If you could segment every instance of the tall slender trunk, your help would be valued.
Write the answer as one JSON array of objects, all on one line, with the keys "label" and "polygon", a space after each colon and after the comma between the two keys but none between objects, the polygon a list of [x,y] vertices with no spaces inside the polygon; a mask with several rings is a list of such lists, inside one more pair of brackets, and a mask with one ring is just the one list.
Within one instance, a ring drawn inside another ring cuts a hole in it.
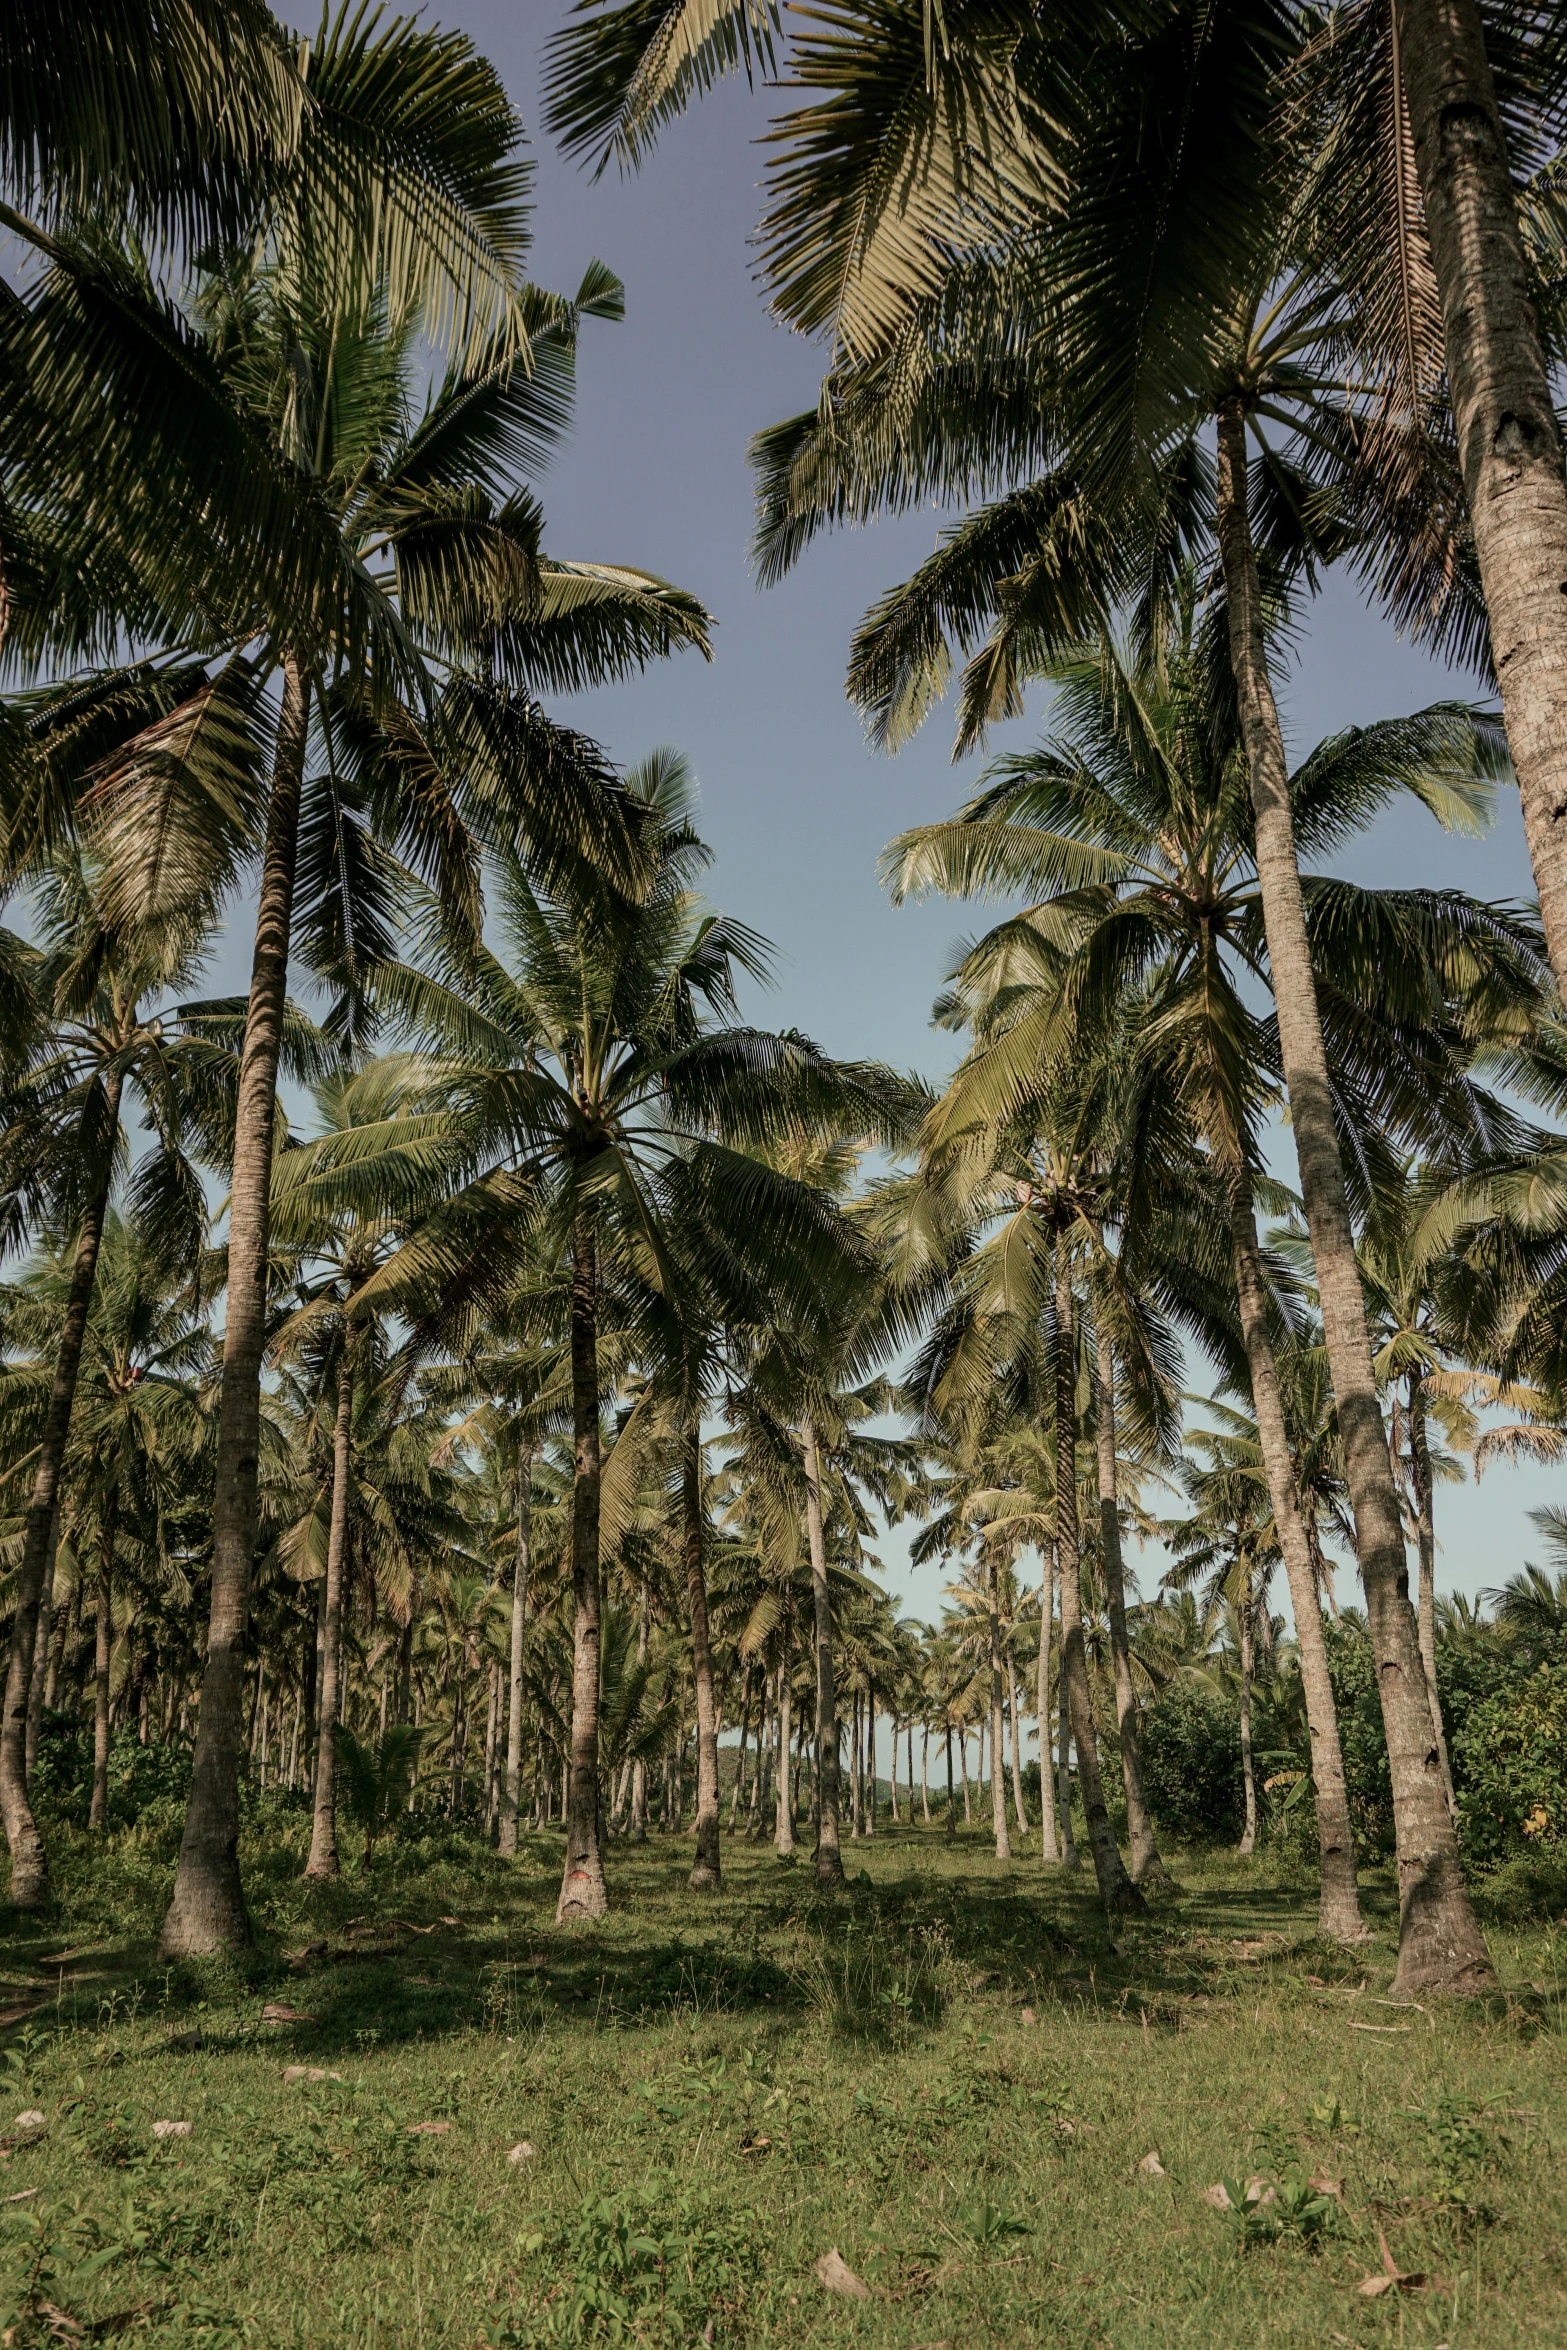
[{"label": "tall slender trunk", "polygon": [[587,1214],[578,1217],[573,1237],[570,1332],[574,1435],[572,1542],[574,1641],[570,1762],[563,1876],[556,1921],[603,1916],[609,1907],[599,1844],[598,1734],[601,1627],[600,1559],[600,1403],[597,1348],[598,1293],[595,1231]]},{"label": "tall slender trunk", "polygon": [[1254,1663],[1252,1617],[1253,1603],[1249,1569],[1238,1607],[1240,1658],[1240,1734],[1244,1803],[1244,1828],[1239,1850],[1241,1857],[1249,1857],[1255,1849],[1257,1826],[1256,1786],[1252,1752],[1251,1705]]},{"label": "tall slender trunk", "polygon": [[488,1681],[484,1757],[484,1822],[487,1836],[495,1830],[499,1808],[498,1791],[496,1782],[497,1730],[499,1711],[499,1668],[492,1663],[487,1675]]},{"label": "tall slender trunk", "polygon": [[26,1779],[26,1728],[37,1620],[82,1349],[85,1336],[111,1183],[122,1083],[117,1070],[105,1079],[102,1095],[102,1174],[81,1220],[49,1400],[40,1439],[18,1573],[0,1740],[0,1801],[11,1859],[10,1900],[19,1910],[43,1906],[49,1897],[47,1861],[28,1798]]},{"label": "tall slender trunk", "polygon": [[736,1832],[745,1789],[746,1769],[746,1753],[749,1731],[750,1707],[754,1675],[753,1662],[748,1659],[745,1663],[742,1682],[740,1717],[740,1732],[736,1772],[729,1822],[729,1832],[732,1837]]},{"label": "tall slender trunk", "polygon": [[1408,1411],[1411,1470],[1415,1498],[1420,1580],[1417,1616],[1419,1639],[1434,1738],[1437,1744],[1445,1794],[1451,1816],[1457,1821],[1456,1798],[1438,1692],[1435,1635],[1435,1587],[1434,1485],[1430,1462],[1422,1374],[1412,1366],[1407,1375]]},{"label": "tall slender trunk", "polygon": [[772,1765],[771,1726],[773,1710],[772,1701],[772,1676],[764,1674],[757,1725],[756,1760],[745,1832],[747,1841],[759,1840],[765,1829],[769,1788]]},{"label": "tall slender trunk", "polygon": [[[1063,1669],[1058,1675],[1059,1689],[1056,1772],[1057,1804],[1062,1866],[1074,1872],[1081,1866],[1081,1858],[1075,1841],[1072,1806],[1071,1737],[1070,1702],[1068,1683]],[[1064,1657],[1064,1630],[1062,1645]]]},{"label": "tall slender trunk", "polygon": [[1136,1883],[1168,1881],[1145,1796],[1141,1759],[1139,1721],[1126,1621],[1124,1565],[1120,1539],[1117,1484],[1114,1347],[1102,1312],[1096,1318],[1095,1360],[1097,1467],[1102,1559],[1132,1876]]},{"label": "tall slender trunk", "polygon": [[856,1692],[851,1702],[850,1739],[850,1790],[851,1838],[858,1839],[862,1834],[862,1808],[863,1796],[861,1762],[861,1698]]},{"label": "tall slender trunk", "polygon": [[112,1501],[106,1504],[100,1535],[100,1558],[96,1605],[94,1669],[94,1752],[89,1828],[98,1834],[107,1833],[107,1781],[110,1746],[110,1685],[112,1654],[112,1576],[115,1538],[115,1513]]},{"label": "tall slender trunk", "polygon": [[959,1742],[959,1762],[964,1810],[964,1826],[972,1826],[972,1814],[969,1777],[967,1767],[967,1728],[966,1723],[961,1726]]},{"label": "tall slender trunk", "polygon": [[806,1484],[808,1533],[812,1571],[816,1674],[816,1711],[815,1736],[819,1818],[814,1870],[819,1883],[838,1886],[843,1880],[839,1827],[839,1741],[834,1670],[832,1607],[827,1574],[818,1449],[812,1414],[806,1409],[800,1422]]},{"label": "tall slender trunk", "polygon": [[929,1725],[925,1724],[922,1731],[921,1762],[921,1792],[923,1824],[930,1824],[931,1816],[928,1788],[928,1769]]},{"label": "tall slender trunk", "polygon": [[947,1798],[946,1809],[946,1834],[950,1839],[956,1836],[956,1817],[952,1763],[953,1755],[952,1729],[949,1721],[946,1727],[945,1737],[946,1787]]},{"label": "tall slender trunk", "polygon": [[1318,1924],[1323,1937],[1353,1944],[1368,1937],[1359,1909],[1353,1840],[1339,1730],[1323,1632],[1311,1532],[1300,1510],[1276,1361],[1268,1325],[1266,1296],[1249,1177],[1244,1167],[1235,1162],[1228,1175],[1232,1249],[1240,1315],[1269,1496],[1289,1586],[1308,1727],[1320,1862]]},{"label": "tall slender trunk", "polygon": [[1267,666],[1261,590],[1247,507],[1245,418],[1238,399],[1225,402],[1219,417],[1218,530],[1228,605],[1231,659],[1251,780],[1258,872],[1284,1071],[1352,1508],[1390,1766],[1400,1889],[1399,1994],[1489,1989],[1496,1979],[1463,1882],[1455,1833],[1445,1797],[1409,1590],[1403,1532],[1377,1395],[1305,922],[1282,735]]},{"label": "tall slender trunk", "polygon": [[304,1873],[306,1879],[329,1879],[339,1874],[336,1828],[336,1738],[341,1708],[341,1675],[343,1591],[352,1454],[352,1423],[354,1392],[354,1334],[351,1326],[345,1330],[334,1432],[333,1473],[325,1595],[321,1697],[311,1848]]},{"label": "tall slender trunk", "polygon": [[681,1480],[686,1587],[691,1634],[697,1746],[697,1783],[694,1825],[695,1855],[688,1882],[691,1890],[716,1890],[721,1884],[720,1825],[716,1706],[705,1578],[701,1435],[694,1421],[682,1445]]},{"label": "tall slender trunk", "polygon": [[1002,1765],[1003,1745],[1002,1724],[1003,1694],[999,1608],[999,1563],[993,1552],[988,1564],[987,1585],[987,1619],[990,1681],[991,1763],[991,1805],[995,1855],[998,1860],[1010,1861],[1011,1853],[1007,1816],[1005,1775]]},{"label": "tall slender trunk", "polygon": [[60,1534],[60,1506],[58,1498],[51,1519],[50,1536],[39,1603],[34,1651],[29,1677],[24,1758],[24,1770],[29,1789],[36,1760],[47,1690],[53,1618],[53,1602]]},{"label": "tall slender trunk", "polygon": [[249,1923],[238,1866],[240,1718],[249,1594],[256,1536],[262,1354],[265,1338],[270,1186],[279,1052],[285,1012],[290,931],[310,696],[309,680],[292,657],[286,659],[238,1089],[228,1224],[228,1275],[213,1522],[213,1580],[192,1779],[173,1894],[159,1943],[164,1959],[204,1955],[247,1941]]},{"label": "tall slender trunk", "polygon": [[1030,1825],[1025,1806],[1022,1783],[1021,1730],[1015,1662],[1009,1645],[1005,1658],[1010,1726],[1011,1772],[1013,1803],[1020,1834],[1027,1835]]},{"label": "tall slender trunk", "polygon": [[509,1647],[507,1725],[504,1780],[498,1847],[501,1856],[515,1858],[518,1849],[523,1717],[523,1668],[530,1562],[532,1445],[524,1444],[520,1448],[516,1487],[517,1528],[514,1561],[513,1605]]},{"label": "tall slender trunk", "polygon": [[775,1849],[780,1857],[792,1855],[794,1848],[791,1747],[791,1709],[792,1691],[789,1656],[786,1636],[778,1677]]},{"label": "tall slender trunk", "polygon": [[1055,1282],[1056,1530],[1060,1562],[1062,1627],[1062,1679],[1078,1761],[1079,1783],[1100,1898],[1109,1913],[1139,1914],[1145,1906],[1123,1863],[1104,1800],[1088,1679],[1082,1617],[1075,1458],[1076,1430],[1072,1287],[1065,1235],[1057,1234],[1055,1242]]},{"label": "tall slender trunk", "polygon": [[[648,1831],[648,1778],[646,1761],[639,1757],[633,1765],[630,1835],[633,1841],[646,1843]],[[645,1577],[640,1584],[637,1650],[637,1662],[640,1669],[646,1666],[649,1651],[651,1596],[649,1585]]]},{"label": "tall slender trunk", "polygon": [[874,1836],[876,1826],[877,1778],[875,1723],[875,1696],[873,1688],[867,1690],[866,1702],[865,1834]]},{"label": "tall slender trunk", "polygon": [[1053,1546],[1046,1546],[1042,1555],[1041,1622],[1040,1642],[1036,1666],[1036,1701],[1042,1805],[1041,1858],[1045,1864],[1057,1864],[1059,1857],[1052,1744],[1051,1645],[1054,1612],[1055,1556]]},{"label": "tall slender trunk", "polygon": [[1550,958],[1560,988],[1567,993],[1567,495],[1562,444],[1523,248],[1515,190],[1477,0],[1394,0],[1394,31],[1443,322],[1448,391],[1490,627],[1493,658]]}]

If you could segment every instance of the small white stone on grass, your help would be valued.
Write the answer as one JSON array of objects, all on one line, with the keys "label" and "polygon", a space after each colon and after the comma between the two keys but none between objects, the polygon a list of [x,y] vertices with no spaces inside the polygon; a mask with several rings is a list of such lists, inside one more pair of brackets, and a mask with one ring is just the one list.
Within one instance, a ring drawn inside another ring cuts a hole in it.
[{"label": "small white stone on grass", "polygon": [[41,2110],[29,2109],[18,2114],[13,2123],[13,2128],[31,2130],[46,2127],[46,2116]]},{"label": "small white stone on grass", "polygon": [[509,2151],[507,2159],[510,2164],[519,2165],[530,2163],[536,2158],[536,2149],[530,2141],[524,2139],[515,2143]]},{"label": "small white stone on grass", "polygon": [[294,2064],[283,2068],[281,2078],[286,2085],[299,2082],[316,2083],[326,2081],[341,2082],[342,2074],[317,2067]]},{"label": "small white stone on grass", "polygon": [[871,2298],[870,2288],[843,2260],[837,2247],[833,2246],[816,2261],[814,2272],[820,2284],[829,2291],[854,2298]]},{"label": "small white stone on grass", "polygon": [[157,2138],[185,2137],[191,2134],[193,2124],[187,2120],[155,2120],[151,2125],[152,2135]]},{"label": "small white stone on grass", "polygon": [[1152,2150],[1137,2163],[1138,2174],[1153,2178],[1163,2178],[1168,2175],[1161,2161],[1157,2150]]}]

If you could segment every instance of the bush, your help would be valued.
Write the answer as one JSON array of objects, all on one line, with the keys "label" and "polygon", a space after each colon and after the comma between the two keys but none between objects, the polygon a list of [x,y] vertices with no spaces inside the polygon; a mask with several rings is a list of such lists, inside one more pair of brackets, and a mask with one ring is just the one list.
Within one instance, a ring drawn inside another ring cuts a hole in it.
[{"label": "bush", "polygon": [[1524,1853],[1567,1855],[1567,1664],[1547,1663],[1472,1707],[1455,1742],[1454,1766],[1464,1852],[1475,1861],[1494,1863]]},{"label": "bush", "polygon": [[1156,1823],[1174,1837],[1187,1842],[1228,1841],[1239,1838],[1244,1818],[1238,1699],[1199,1682],[1177,1680],[1164,1690],[1142,1718],[1145,1792]]},{"label": "bush", "polygon": [[[134,1727],[124,1726],[111,1739],[107,1773],[108,1824],[110,1831],[135,1827],[153,1837],[171,1820],[177,1840],[190,1787],[192,1748],[183,1743],[141,1745]],[[75,1827],[88,1827],[92,1785],[93,1725],[67,1714],[51,1714],[41,1724],[38,1753],[31,1785],[38,1811]]]},{"label": "bush", "polygon": [[1383,1726],[1374,1654],[1368,1632],[1358,1625],[1323,1625],[1328,1664],[1337,1714],[1352,1826],[1359,1851],[1382,1857],[1395,1849],[1390,1770]]}]

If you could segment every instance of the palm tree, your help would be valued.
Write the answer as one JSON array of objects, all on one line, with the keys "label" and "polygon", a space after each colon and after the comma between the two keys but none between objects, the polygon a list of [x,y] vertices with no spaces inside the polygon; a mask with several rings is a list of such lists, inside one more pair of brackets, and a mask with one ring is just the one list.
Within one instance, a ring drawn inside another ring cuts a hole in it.
[{"label": "palm tree", "polygon": [[[1301,1638],[1321,1845],[1323,1932],[1359,1935],[1349,1818],[1318,1609],[1312,1537],[1299,1507],[1253,1201],[1262,1182],[1254,1130],[1283,1068],[1278,1037],[1248,1008],[1243,985],[1266,977],[1255,825],[1235,727],[1211,722],[1202,646],[1188,593],[1157,643],[1133,659],[1106,637],[1055,658],[1059,731],[1041,750],[1004,761],[958,820],[904,835],[887,853],[895,888],[1040,892],[1037,907],[1005,922],[969,954],[960,976],[967,1001],[1004,988],[1009,1020],[968,1087],[968,1103],[1000,1117],[1035,1084],[1040,1059],[1119,1029],[1118,1061],[1142,1066],[1121,1113],[1138,1190],[1162,1210],[1171,1177],[1169,1111],[1177,1103],[1224,1178],[1224,1216],[1248,1370]],[[1439,1146],[1472,1127],[1460,1009],[1475,952],[1490,965],[1504,996],[1534,1001],[1539,961],[1526,924],[1448,894],[1364,892],[1313,877],[1303,895],[1316,941],[1317,991],[1335,1048],[1334,1089],[1368,1135],[1390,1117]],[[1415,714],[1322,743],[1290,782],[1302,837],[1315,849],[1335,843],[1406,789],[1451,824],[1476,822],[1492,752],[1484,722],[1459,704]]]},{"label": "palm tree", "polygon": [[125,1150],[120,1111],[129,1085],[158,1141],[132,1179],[137,1212],[169,1254],[198,1252],[206,1214],[190,1151],[222,1147],[235,1074],[232,1052],[205,1007],[171,1015],[161,1008],[166,993],[189,980],[203,959],[209,906],[198,897],[154,922],[115,927],[104,919],[105,874],[97,864],[63,850],[38,877],[35,902],[43,949],[27,972],[32,1030],[28,1063],[9,1086],[0,1177],[8,1237],[41,1212],[75,1237],[71,1279],[58,1326],[48,1407],[37,1440],[13,1620],[0,1751],[0,1791],[11,1854],[11,1898],[20,1907],[36,1907],[48,1897],[47,1863],[25,1790],[25,1739],[29,1676],[39,1607],[111,1191]]},{"label": "palm tree", "polygon": [[573,1544],[574,1640],[571,1789],[559,1919],[601,1915],[607,1903],[599,1841],[597,1705],[600,1622],[600,1320],[606,1297],[651,1317],[679,1317],[698,1231],[738,1285],[770,1298],[779,1318],[804,1320],[834,1298],[851,1255],[834,1205],[809,1185],[774,1170],[755,1151],[824,1119],[887,1123],[886,1086],[877,1073],[841,1072],[803,1041],[748,1029],[732,1019],[738,975],[766,971],[764,942],[706,907],[692,886],[710,854],[692,828],[693,780],[684,760],[668,750],[646,760],[626,782],[641,869],[621,888],[588,856],[557,862],[544,886],[515,851],[497,848],[492,863],[508,959],[483,949],[457,969],[433,945],[428,969],[384,973],[381,1000],[436,1046],[465,1055],[483,1175],[392,1277],[396,1288],[423,1277],[440,1284],[446,1313],[469,1301],[505,1300],[518,1263],[537,1264],[540,1250],[567,1266],[574,1445]]}]

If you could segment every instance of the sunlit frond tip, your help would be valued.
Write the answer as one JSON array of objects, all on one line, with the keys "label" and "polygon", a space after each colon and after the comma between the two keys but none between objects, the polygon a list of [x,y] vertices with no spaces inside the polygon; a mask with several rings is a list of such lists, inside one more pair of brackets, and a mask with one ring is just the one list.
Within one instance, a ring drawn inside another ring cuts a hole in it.
[{"label": "sunlit frond tip", "polygon": [[658,130],[724,75],[737,71],[772,73],[780,0],[627,0],[620,7],[606,7],[603,0],[578,0],[574,21],[554,36],[546,48],[544,123],[566,151],[591,160],[599,177],[613,160],[624,169],[635,169],[654,143]]}]

